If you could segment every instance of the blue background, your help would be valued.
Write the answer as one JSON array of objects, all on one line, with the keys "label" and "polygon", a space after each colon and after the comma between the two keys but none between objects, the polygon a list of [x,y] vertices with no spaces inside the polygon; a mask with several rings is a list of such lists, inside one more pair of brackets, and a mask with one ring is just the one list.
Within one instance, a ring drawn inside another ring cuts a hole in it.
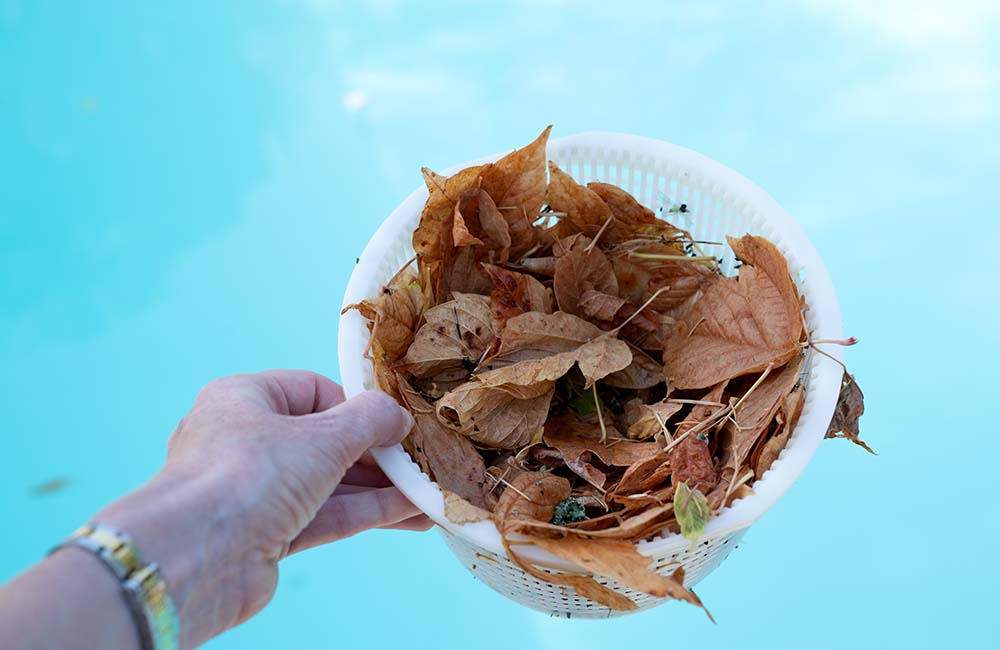
[{"label": "blue background", "polygon": [[[355,258],[385,214],[420,182],[419,166],[441,167],[525,143],[550,122],[558,136],[591,129],[630,131],[694,148],[740,171],[774,195],[801,223],[827,263],[840,297],[846,332],[862,339],[846,356],[867,394],[864,436],[881,454],[877,459],[842,441],[827,441],[790,495],[749,532],[739,550],[698,588],[720,624],[713,626],[694,608],[677,604],[612,622],[561,621],[521,609],[478,584],[458,565],[437,536],[377,531],[286,561],[276,599],[257,619],[211,643],[209,647],[622,648],[658,647],[997,648],[998,417],[993,407],[1000,327],[992,248],[1000,233],[992,192],[1000,174],[1000,15],[995,3],[828,0],[748,3],[428,3],[301,1],[234,3],[67,2],[0,0],[0,510],[3,529],[0,580],[12,577],[103,504],[144,481],[162,462],[165,440],[204,382],[220,375],[276,367],[304,367],[337,376],[335,347],[338,306]],[[68,487],[43,497],[33,487],[62,476]]]}]

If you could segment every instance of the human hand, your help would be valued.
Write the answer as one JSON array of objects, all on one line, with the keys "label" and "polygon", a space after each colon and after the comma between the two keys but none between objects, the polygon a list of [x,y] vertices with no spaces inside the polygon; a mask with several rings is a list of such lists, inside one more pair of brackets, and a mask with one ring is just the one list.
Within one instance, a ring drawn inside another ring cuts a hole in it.
[{"label": "human hand", "polygon": [[181,624],[182,647],[193,647],[251,617],[270,600],[277,585],[277,562],[289,554],[379,526],[424,531],[432,525],[382,474],[366,451],[371,447],[398,443],[412,427],[412,417],[383,392],[365,392],[345,402],[341,388],[331,380],[311,372],[280,370],[222,378],[206,386],[169,440],[166,464],[148,485],[102,511],[94,519],[127,531],[148,560],[158,562],[174,598]]}]

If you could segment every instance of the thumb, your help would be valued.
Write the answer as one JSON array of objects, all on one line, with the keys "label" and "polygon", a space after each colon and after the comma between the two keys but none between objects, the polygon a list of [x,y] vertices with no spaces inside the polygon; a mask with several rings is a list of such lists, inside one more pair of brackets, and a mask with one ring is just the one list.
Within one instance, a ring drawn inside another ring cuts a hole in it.
[{"label": "thumb", "polygon": [[347,470],[371,447],[389,446],[398,443],[409,433],[414,423],[411,414],[386,393],[379,391],[366,391],[325,411],[295,418],[298,424],[298,433],[330,463],[323,473],[331,480],[331,491],[342,479]]}]

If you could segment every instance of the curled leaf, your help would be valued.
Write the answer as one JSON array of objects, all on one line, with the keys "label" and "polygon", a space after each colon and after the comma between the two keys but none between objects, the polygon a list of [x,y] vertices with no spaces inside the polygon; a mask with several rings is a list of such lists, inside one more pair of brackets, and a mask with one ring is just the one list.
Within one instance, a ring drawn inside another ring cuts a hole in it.
[{"label": "curled leaf", "polygon": [[553,288],[557,303],[562,311],[579,316],[585,314],[581,303],[585,296],[593,296],[592,292],[616,296],[618,292],[617,281],[610,263],[604,253],[598,248],[588,249],[588,241],[584,238],[576,238],[570,245],[565,253],[558,257],[556,264]]},{"label": "curled leaf", "polygon": [[438,418],[444,423],[479,443],[497,448],[517,449],[529,443],[536,432],[540,431],[546,420],[554,388],[554,382],[540,382],[522,386],[514,385],[484,386],[480,381],[470,381],[447,393],[436,404]]},{"label": "curled leaf", "polygon": [[874,455],[878,455],[870,447],[859,438],[859,418],[864,414],[864,396],[853,376],[845,372],[842,379],[842,384],[838,400],[826,437],[831,438],[842,437],[860,446]]},{"label": "curled leaf", "polygon": [[492,280],[492,289],[490,295],[490,308],[493,319],[494,330],[500,333],[510,318],[529,312],[538,312],[546,314],[552,313],[552,300],[551,291],[530,275],[515,272],[493,265],[484,265],[484,269]]}]

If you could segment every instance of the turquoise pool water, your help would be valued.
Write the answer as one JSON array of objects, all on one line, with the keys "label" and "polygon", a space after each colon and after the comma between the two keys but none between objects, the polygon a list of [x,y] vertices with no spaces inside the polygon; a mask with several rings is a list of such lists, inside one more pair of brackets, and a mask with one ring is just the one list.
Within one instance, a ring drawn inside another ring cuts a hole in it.
[{"label": "turquoise pool water", "polygon": [[662,3],[436,3],[296,1],[248,3],[0,2],[0,346],[2,581],[28,565],[99,506],[142,482],[162,461],[165,439],[204,382],[220,375],[279,366],[311,368],[334,376],[337,309],[355,258],[384,215],[419,183],[419,166],[442,167],[525,142],[550,122],[559,136],[590,129],[627,131],[672,141],[712,156],[755,180],[795,214],[825,259],[840,295],[846,330],[863,341],[846,354],[868,397],[863,429],[878,459],[840,441],[827,441],[791,493],[748,533],[740,549],[698,589],[720,624],[713,626],[695,609],[677,604],[612,622],[560,621],[518,608],[477,583],[452,559],[439,537],[378,531],[288,560],[275,601],[260,617],[208,645],[213,648],[327,647],[502,648],[983,648],[1000,646],[996,606],[998,514],[995,471],[1000,439],[992,404],[1000,340],[992,245],[1000,233],[991,191],[1000,172],[1000,15],[991,3],[868,2]]}]

